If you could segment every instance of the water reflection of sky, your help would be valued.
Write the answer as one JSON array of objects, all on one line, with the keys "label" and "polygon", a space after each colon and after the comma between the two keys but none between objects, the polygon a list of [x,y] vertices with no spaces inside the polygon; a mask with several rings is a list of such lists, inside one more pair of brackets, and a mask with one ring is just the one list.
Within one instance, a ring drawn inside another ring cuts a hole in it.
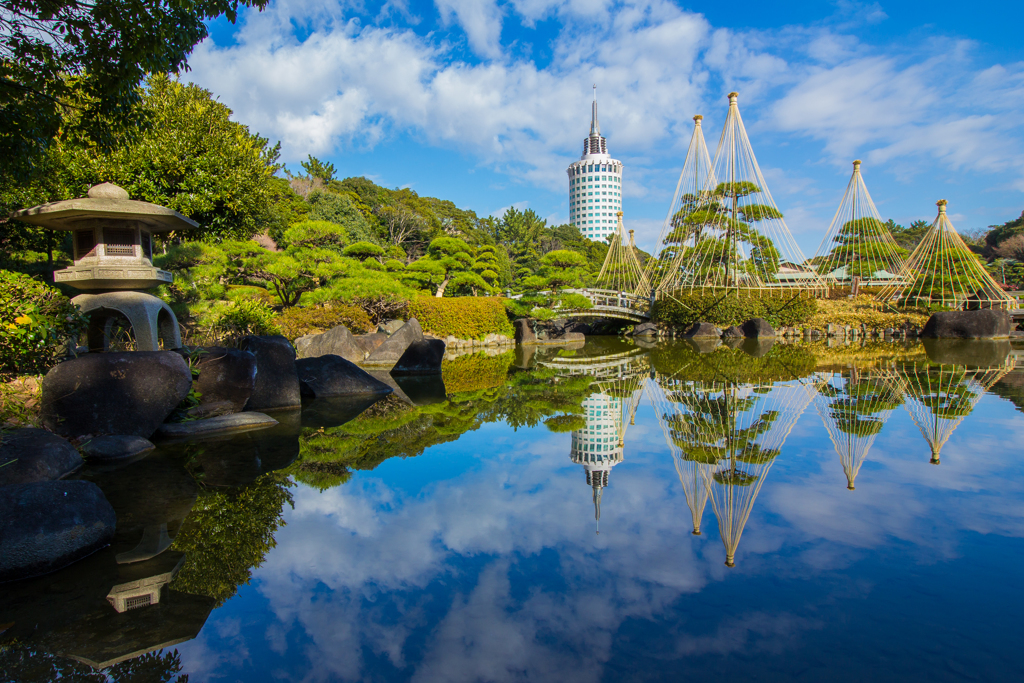
[{"label": "water reflection of sky", "polygon": [[592,496],[581,465],[569,461],[571,434],[487,424],[411,459],[394,458],[325,492],[298,485],[275,547],[247,587],[210,616],[199,638],[177,646],[194,680],[363,680],[469,681],[484,680],[677,680],[685,676],[790,680],[895,680],[927,675],[932,680],[1007,679],[1018,673],[1016,612],[1024,605],[1021,560],[1024,556],[1024,500],[1019,452],[1024,420],[1008,401],[986,394],[944,447],[941,466],[929,465],[930,449],[903,406],[892,413],[849,492],[839,457],[813,404],[801,413],[767,476],[739,544],[735,569],[724,566],[725,552],[710,503],[704,513],[703,536],[694,536],[680,481],[650,401],[644,398],[625,437],[624,462],[614,467],[603,495],[600,534],[596,534]]}]

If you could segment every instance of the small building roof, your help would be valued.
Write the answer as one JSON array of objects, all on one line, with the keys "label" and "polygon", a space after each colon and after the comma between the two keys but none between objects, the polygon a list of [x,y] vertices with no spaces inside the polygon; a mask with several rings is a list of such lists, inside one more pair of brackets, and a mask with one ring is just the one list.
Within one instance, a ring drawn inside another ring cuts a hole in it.
[{"label": "small building roof", "polygon": [[86,220],[95,219],[133,220],[144,223],[151,232],[166,232],[200,227],[196,222],[169,208],[147,202],[132,200],[124,189],[110,183],[103,183],[89,188],[88,197],[43,204],[16,212],[10,217],[24,222],[56,230],[75,230]]}]

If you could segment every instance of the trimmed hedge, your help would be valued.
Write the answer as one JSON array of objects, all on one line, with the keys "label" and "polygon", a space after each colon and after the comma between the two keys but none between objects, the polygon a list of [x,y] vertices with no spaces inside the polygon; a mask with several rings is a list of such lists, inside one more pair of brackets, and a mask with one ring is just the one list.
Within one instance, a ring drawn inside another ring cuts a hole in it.
[{"label": "trimmed hedge", "polygon": [[510,337],[515,333],[507,317],[503,300],[496,297],[453,297],[449,298],[419,297],[410,302],[408,309],[408,315],[417,319],[424,331],[443,337],[451,335],[461,339],[482,339],[488,334],[500,334]]},{"label": "trimmed hedge", "polygon": [[680,327],[686,327],[697,322],[707,322],[721,326],[738,325],[753,318],[763,318],[774,326],[791,326],[809,321],[817,310],[817,300],[810,294],[805,292],[723,293],[676,292],[655,302],[652,317],[653,322],[664,322]]},{"label": "trimmed hedge", "polygon": [[338,325],[344,325],[354,334],[360,334],[372,331],[375,327],[366,312],[358,306],[337,303],[302,307],[289,307],[275,317],[274,322],[285,337],[292,341],[304,335],[323,333]]}]

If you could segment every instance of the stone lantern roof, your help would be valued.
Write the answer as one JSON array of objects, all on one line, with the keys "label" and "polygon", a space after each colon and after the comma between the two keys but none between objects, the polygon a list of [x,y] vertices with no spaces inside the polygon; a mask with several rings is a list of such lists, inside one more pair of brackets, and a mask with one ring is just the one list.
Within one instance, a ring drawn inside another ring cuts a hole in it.
[{"label": "stone lantern roof", "polygon": [[110,221],[133,221],[143,224],[152,234],[200,227],[196,222],[169,208],[154,204],[130,199],[126,190],[112,183],[103,183],[89,188],[88,197],[43,204],[16,212],[11,217],[24,222],[56,230],[72,231],[77,229],[83,221],[106,219]]},{"label": "stone lantern roof", "polygon": [[44,204],[14,213],[12,218],[50,229],[73,232],[74,266],[54,272],[55,283],[64,283],[83,291],[141,290],[172,282],[173,274],[154,267],[152,261],[152,234],[199,227],[196,222],[171,209],[150,203],[132,200],[124,189],[110,183],[104,183],[91,187],[87,197]]}]

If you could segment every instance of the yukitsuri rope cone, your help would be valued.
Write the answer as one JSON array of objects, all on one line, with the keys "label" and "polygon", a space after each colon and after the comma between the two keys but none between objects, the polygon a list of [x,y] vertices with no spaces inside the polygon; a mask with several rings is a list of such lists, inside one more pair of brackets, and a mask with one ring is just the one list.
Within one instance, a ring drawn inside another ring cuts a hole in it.
[{"label": "yukitsuri rope cone", "polygon": [[703,470],[711,466],[687,456],[682,447],[692,442],[691,424],[681,410],[678,401],[677,392],[689,392],[688,383],[674,376],[658,378],[647,383],[647,389],[666,442],[670,450],[691,516],[694,535],[701,535],[701,524],[709,493]]},{"label": "yukitsuri rope cone", "polygon": [[851,285],[856,277],[864,286],[883,286],[892,284],[904,267],[907,251],[898,245],[881,219],[866,187],[860,170],[861,161],[856,159],[853,163],[853,172],[839,207],[812,262],[816,265],[818,273],[831,285]]},{"label": "yukitsuri rope cone", "polygon": [[855,481],[860,468],[866,458],[875,439],[895,409],[904,402],[902,393],[887,380],[885,373],[875,370],[862,371],[852,365],[848,371],[829,373],[820,377],[817,383],[815,406],[828,432],[842,465],[847,481],[847,489],[855,490]]},{"label": "yukitsuri rope cone", "polygon": [[958,365],[937,365],[906,363],[897,366],[890,379],[906,399],[905,406],[912,419],[929,445],[932,464],[940,464],[941,450],[966,416],[970,414],[986,391],[1013,369],[1015,360],[1010,356],[999,366],[973,369]]},{"label": "yukitsuri rope cone", "polygon": [[991,308],[1008,309],[1016,307],[1016,300],[1006,294],[983,266],[976,255],[968,248],[951,223],[946,212],[947,200],[939,200],[937,217],[894,281],[877,295],[877,300],[899,307],[942,307],[948,309],[971,308]]},{"label": "yukitsuri rope cone", "polygon": [[[690,232],[686,222],[687,217],[694,212],[700,203],[701,194],[708,185],[711,172],[711,160],[702,130],[702,115],[693,116],[694,128],[672,202],[656,246],[657,256],[649,260],[645,272],[645,284],[649,287],[656,287],[663,279],[687,240]],[[643,296],[649,292],[636,292]],[[711,186],[718,185],[712,181]]]},{"label": "yukitsuri rope cone", "polygon": [[759,168],[743,124],[735,92],[729,94],[729,110],[716,153],[704,185],[693,208],[673,217],[680,232],[674,235],[676,253],[658,288],[659,293],[669,293],[676,290],[727,291],[812,290],[823,295],[827,286],[814,269],[806,263],[769,191]]},{"label": "yukitsuri rope cone", "polygon": [[623,223],[623,212],[618,210],[617,215],[618,219],[617,228],[596,282],[596,288],[622,292],[637,293],[643,288],[644,273],[636,254],[632,229],[627,239]]}]

